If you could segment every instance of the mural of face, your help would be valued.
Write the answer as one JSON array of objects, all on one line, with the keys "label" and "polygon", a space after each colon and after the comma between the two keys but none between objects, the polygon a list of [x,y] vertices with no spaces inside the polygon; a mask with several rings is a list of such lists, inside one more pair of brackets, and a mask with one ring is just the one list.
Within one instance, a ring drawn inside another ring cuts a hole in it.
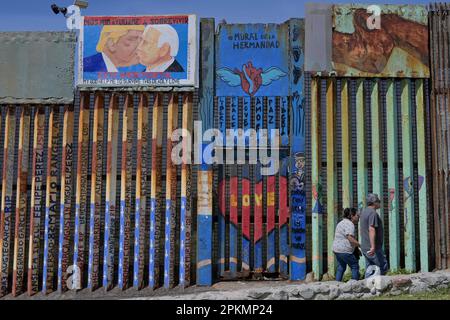
[{"label": "mural of face", "polygon": [[164,46],[162,48],[158,48],[158,44],[159,38],[161,34],[157,29],[149,28],[142,36],[141,41],[138,46],[137,51],[138,58],[140,63],[146,66],[150,66],[156,64],[161,58],[161,52]]},{"label": "mural of face", "polygon": [[113,54],[115,60],[119,62],[119,66],[128,66],[138,64],[139,60],[137,54],[137,49],[142,33],[141,31],[133,30],[129,30],[126,34],[119,38],[116,43],[110,46],[111,53]]}]

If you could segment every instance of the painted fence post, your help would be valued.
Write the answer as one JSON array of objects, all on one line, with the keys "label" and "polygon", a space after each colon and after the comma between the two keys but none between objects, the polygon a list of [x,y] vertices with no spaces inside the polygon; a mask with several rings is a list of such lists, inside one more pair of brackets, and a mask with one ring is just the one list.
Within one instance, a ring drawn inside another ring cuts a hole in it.
[{"label": "painted fence post", "polygon": [[[219,277],[223,275],[225,271],[226,239],[226,202],[227,204],[226,189],[227,183],[226,168],[224,164],[220,164],[219,167],[219,182],[218,199],[219,207],[218,222],[219,244],[219,252],[218,269]],[[223,135],[222,146],[225,146],[226,138],[225,139],[227,123],[226,101],[226,97],[218,97],[218,103],[219,121],[218,125],[219,129]],[[226,158],[222,157],[222,161]]]},{"label": "painted fence post", "polygon": [[296,186],[290,190],[290,210],[291,214],[290,229],[290,280],[303,280],[306,276],[306,193],[304,186],[307,180],[306,175],[305,128],[304,82],[304,75],[301,71],[299,78],[296,73],[303,68],[304,58],[304,23],[299,19],[291,19],[289,22],[289,38],[291,54],[290,79],[290,92],[291,96],[290,117],[290,131],[291,153],[289,182],[290,186]]},{"label": "painted fence post", "polygon": [[57,290],[61,293],[67,290],[67,281],[68,277],[67,272],[70,247],[69,248],[70,241],[71,225],[70,221],[72,208],[73,180],[73,162],[74,152],[73,147],[74,125],[74,110],[73,105],[67,105],[64,113],[63,134],[62,159],[61,174],[61,184],[60,207],[59,230],[58,263],[58,271]]},{"label": "painted fence post", "polygon": [[110,103],[108,113],[107,163],[106,170],[106,184],[105,207],[104,241],[103,268],[103,278],[102,283],[105,291],[112,289],[113,285],[114,266],[115,254],[115,242],[116,236],[115,231],[117,211],[116,206],[116,188],[117,176],[118,138],[119,115],[118,104],[119,96],[113,93],[110,99]]},{"label": "painted fence post", "polygon": [[381,112],[381,105],[379,99],[379,83],[375,79],[372,85],[370,93],[371,107],[371,122],[372,156],[372,192],[379,195],[380,201],[380,205],[379,214],[382,222],[384,222],[383,201],[383,175],[382,146],[382,140],[383,126]]},{"label": "painted fence post", "polygon": [[409,272],[414,272],[416,268],[415,239],[414,210],[414,169],[412,123],[412,115],[410,93],[410,80],[404,79],[401,82],[401,103],[402,137],[403,188],[404,231],[405,261],[405,269]]},{"label": "painted fence post", "polygon": [[345,79],[341,79],[341,123],[342,137],[341,135],[342,143],[342,193],[343,209],[347,208],[351,208],[353,205],[353,181],[352,166],[351,139],[351,116],[349,98],[349,88],[348,84],[349,80]]},{"label": "painted fence post", "polygon": [[[231,165],[230,182],[230,191],[229,210],[230,214],[229,235],[229,269],[233,277],[236,274],[238,261],[238,232],[239,228],[238,221],[238,195],[239,197],[238,186],[239,179],[238,170],[236,162],[237,156],[233,151],[234,158],[230,159],[226,156],[227,164]],[[239,125],[239,112],[238,97],[231,97],[230,120],[230,124],[233,131],[238,129]],[[234,149],[237,139],[232,135],[233,140],[229,141],[227,133],[227,148],[230,148],[229,142]],[[227,162],[231,160],[231,163]]]},{"label": "painted fence post", "polygon": [[417,139],[418,178],[419,217],[420,251],[420,272],[429,272],[428,255],[428,223],[427,219],[428,215],[427,190],[426,150],[425,147],[426,136],[425,129],[425,121],[426,117],[424,105],[424,93],[423,80],[418,78],[415,85],[416,105],[416,123],[417,127],[416,131]]},{"label": "painted fence post", "polygon": [[[276,261],[275,260],[275,221],[276,199],[276,175],[270,175],[266,177],[266,185],[267,217],[267,225],[266,229],[267,235],[267,261],[266,268],[269,273],[275,272]],[[268,97],[267,100],[266,110],[268,139],[267,140],[268,144],[272,147],[274,143],[275,136],[272,136],[272,130],[275,130],[276,126],[276,97]]]},{"label": "painted fence post", "polygon": [[92,147],[91,182],[90,214],[89,227],[89,242],[88,265],[88,288],[93,291],[99,287],[100,249],[100,236],[101,220],[102,216],[101,211],[101,200],[103,187],[103,166],[104,128],[104,93],[96,93],[94,104],[93,126]]},{"label": "painted fence post", "polygon": [[126,94],[123,111],[122,132],[121,178],[120,193],[120,216],[119,239],[118,283],[118,287],[123,290],[127,289],[130,285],[129,278],[130,273],[131,237],[131,223],[130,219],[132,202],[131,196],[132,190],[132,174],[133,138],[134,134],[133,121],[133,111],[134,107],[132,94]]},{"label": "painted fence post", "polygon": [[4,137],[4,149],[2,175],[1,215],[0,234],[0,261],[1,265],[0,276],[0,296],[3,296],[7,294],[9,289],[8,278],[10,267],[10,254],[12,231],[12,216],[14,209],[12,202],[13,173],[14,159],[15,139],[16,118],[15,113],[15,108],[12,106],[8,106],[5,122]]},{"label": "painted fence post", "polygon": [[[366,153],[366,133],[365,112],[364,89],[364,79],[356,79],[356,115],[357,157],[357,186],[358,208],[359,211],[366,207],[366,199],[368,192],[367,160]],[[360,258],[359,261],[360,269],[365,269],[365,259]],[[361,239],[361,228],[359,228],[359,239]]]},{"label": "painted fence post", "polygon": [[399,213],[398,174],[399,176],[398,163],[397,130],[397,115],[394,91],[395,84],[393,80],[388,80],[386,98],[387,141],[389,141],[387,148],[388,154],[388,179],[389,201],[389,237],[390,267],[391,271],[395,271],[399,270],[400,252]]},{"label": "painted fence post", "polygon": [[14,250],[13,271],[12,294],[15,297],[23,292],[23,284],[25,269],[25,252],[27,209],[27,183],[28,175],[29,153],[30,123],[30,106],[23,106],[20,118],[18,157],[17,169],[16,196],[15,229],[14,238]]},{"label": "painted fence post", "polygon": [[[258,161],[254,169],[254,218],[254,269],[256,273],[260,273],[264,271],[263,264],[263,178],[261,174],[261,163]],[[264,121],[263,97],[255,97],[255,129],[257,133],[258,146],[260,142],[260,130],[263,129]]]},{"label": "painted fence post", "polygon": [[177,200],[176,196],[177,182],[177,167],[173,162],[171,158],[173,144],[171,140],[172,132],[177,129],[178,123],[178,94],[171,94],[169,100],[167,122],[167,141],[166,164],[166,193],[165,197],[166,201],[165,208],[165,223],[164,268],[164,288],[172,288],[175,284],[175,248],[176,242],[175,229],[177,218]]},{"label": "painted fence post", "polygon": [[47,170],[45,212],[44,237],[43,269],[42,282],[42,291],[44,295],[55,290],[54,282],[56,273],[57,259],[57,239],[58,231],[57,227],[58,205],[57,196],[58,198],[58,182],[60,165],[59,156],[59,139],[60,133],[59,106],[51,108],[48,125],[48,137],[47,160]]},{"label": "painted fence post", "polygon": [[44,144],[45,122],[45,108],[41,106],[35,110],[33,141],[32,177],[31,197],[30,206],[30,228],[28,258],[28,293],[30,296],[38,292],[39,288],[40,255],[41,249],[41,225],[43,213],[43,204],[44,200],[43,193],[44,171]]},{"label": "painted fence post", "polygon": [[144,272],[145,258],[144,250],[145,246],[147,217],[146,203],[148,188],[147,175],[148,177],[148,140],[149,120],[148,97],[147,93],[141,93],[139,99],[137,126],[137,141],[136,164],[136,180],[135,191],[136,195],[135,206],[134,255],[133,268],[133,287],[136,289],[141,289],[144,285]]},{"label": "painted fence post", "polygon": [[[250,271],[250,252],[251,234],[250,230],[251,226],[251,191],[250,170],[250,166],[247,162],[243,165],[242,172],[242,271]],[[251,121],[251,97],[243,97],[243,130],[246,131],[252,128]],[[251,137],[246,137],[245,146],[248,148]]]},{"label": "painted fence post", "polygon": [[162,222],[163,203],[161,193],[162,159],[163,122],[163,98],[162,94],[156,94],[153,107],[152,136],[151,184],[150,197],[151,206],[150,211],[150,235],[149,258],[149,287],[154,289],[160,285],[161,244],[162,230],[161,222]]},{"label": "painted fence post", "polygon": [[[183,159],[181,177],[181,200],[180,223],[181,221],[180,232],[179,271],[179,281],[181,286],[186,287],[190,285],[191,281],[191,252],[192,242],[191,238],[192,232],[192,210],[191,187],[191,150],[190,146],[191,140],[186,137],[183,140]],[[192,113],[193,109],[192,104],[192,94],[188,93],[183,96],[182,128],[191,134],[192,132],[192,123],[193,117]]]},{"label": "painted fence post", "polygon": [[336,135],[335,131],[336,127],[335,121],[336,115],[335,98],[335,83],[334,79],[327,79],[326,104],[326,122],[327,126],[326,131],[326,139],[327,143],[326,147],[327,153],[327,243],[328,267],[327,274],[333,278],[335,277],[336,261],[333,249],[334,234],[337,221],[338,212],[337,183],[337,170],[335,158],[336,150]]},{"label": "painted fence post", "polygon": [[320,78],[313,78],[311,84],[311,148],[312,152],[311,167],[312,195],[312,267],[314,275],[314,279],[320,280],[323,272],[323,257],[322,259],[323,250],[322,223],[323,225],[322,209],[321,198],[322,200],[321,171],[321,158],[320,115]]},{"label": "painted fence post", "polygon": [[[212,219],[212,209],[213,205],[212,200],[212,188],[213,174],[212,169],[205,161],[202,156],[202,164],[199,169],[198,174],[198,188],[197,217],[197,285],[212,285],[213,280],[212,275],[212,239],[213,222]],[[214,27],[215,24],[214,19],[209,18],[200,20],[200,59],[201,63],[200,76],[200,90],[199,94],[200,98],[199,110],[202,123],[202,133],[213,126],[214,106],[214,76],[215,72],[214,67],[214,40],[215,36]],[[197,152],[202,152],[206,146],[202,142],[202,146],[197,146]]]},{"label": "painted fence post", "polygon": [[84,277],[85,255],[86,230],[87,210],[87,190],[88,186],[87,175],[88,169],[89,135],[89,130],[90,96],[89,92],[83,92],[81,98],[79,116],[77,166],[76,189],[75,214],[74,246],[73,259],[73,265],[79,267],[74,273],[81,286],[83,283]]},{"label": "painted fence post", "polygon": [[284,277],[288,277],[289,237],[289,227],[288,220],[289,216],[288,193],[288,179],[289,155],[288,146],[289,148],[289,98],[285,96],[280,98],[280,140],[281,150],[280,157],[281,161],[280,165],[279,184],[278,197],[279,195],[279,226],[278,224],[279,232],[279,272]]}]

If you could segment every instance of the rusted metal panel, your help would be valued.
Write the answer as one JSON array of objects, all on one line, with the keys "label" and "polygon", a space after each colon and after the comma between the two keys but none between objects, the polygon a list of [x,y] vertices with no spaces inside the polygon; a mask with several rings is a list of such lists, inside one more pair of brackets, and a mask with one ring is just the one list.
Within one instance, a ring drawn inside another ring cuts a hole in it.
[{"label": "rusted metal panel", "polygon": [[79,116],[78,131],[77,169],[75,203],[75,220],[74,239],[73,266],[77,265],[76,276],[80,290],[84,280],[85,269],[86,235],[87,213],[87,201],[88,183],[87,179],[89,156],[89,138],[90,98],[90,94],[85,92],[81,97]]},{"label": "rusted metal panel", "polygon": [[12,289],[12,295],[16,296],[22,293],[24,289],[25,258],[26,254],[25,250],[26,242],[26,225],[28,209],[27,206],[27,182],[28,176],[29,154],[30,122],[31,115],[30,106],[23,106],[21,113],[20,120],[18,152],[17,174],[16,191],[16,210],[15,221],[14,244],[13,276]]},{"label": "rusted metal panel", "polygon": [[89,230],[89,249],[88,272],[88,288],[94,290],[99,287],[100,259],[100,238],[102,213],[101,212],[103,184],[103,167],[104,159],[103,155],[104,143],[104,132],[105,128],[104,117],[104,94],[100,92],[95,94],[93,121],[92,152],[91,177],[91,188]]},{"label": "rusted metal panel", "polygon": [[[369,13],[368,5],[358,4],[350,5],[333,5],[332,60],[333,68],[339,76],[378,77],[403,77],[424,78],[429,77],[427,15],[426,6],[396,5],[384,5],[378,6],[373,13]],[[409,37],[411,33],[415,34],[414,38]],[[379,9],[379,17],[375,17]],[[380,24],[375,23],[379,20]],[[376,20],[374,24],[372,19]]]},{"label": "rusted metal panel", "polygon": [[133,96],[130,94],[126,94],[123,110],[122,133],[121,183],[120,190],[120,217],[119,238],[118,283],[118,287],[123,290],[128,288],[130,284],[129,277],[130,273],[131,237],[131,217],[130,219],[132,201],[131,197],[132,189],[132,171],[133,165],[132,161],[133,153],[133,138],[134,134],[133,121],[133,111],[134,107],[133,102]]},{"label": "rusted metal panel", "polygon": [[60,206],[59,229],[58,262],[58,271],[57,290],[61,293],[67,290],[67,282],[68,276],[67,271],[69,263],[69,259],[71,230],[71,215],[73,187],[73,173],[74,149],[73,145],[74,127],[74,110],[72,105],[65,106],[63,125],[62,165],[61,168],[61,185]]},{"label": "rusted metal panel", "polygon": [[335,133],[336,125],[335,121],[336,115],[336,108],[335,83],[334,79],[327,79],[326,104],[326,108],[327,112],[326,117],[326,138],[327,142],[326,146],[327,150],[327,224],[327,256],[328,268],[327,272],[329,276],[334,277],[335,275],[336,261],[333,249],[334,234],[336,225],[338,218],[337,170],[336,163],[336,137]]},{"label": "rusted metal panel", "polygon": [[45,108],[40,106],[35,110],[34,121],[33,147],[31,199],[30,208],[30,226],[28,250],[28,293],[30,296],[38,292],[39,288],[39,281],[41,244],[41,225],[43,213],[44,193],[43,195],[44,173],[45,170],[44,165],[44,144],[45,122]]},{"label": "rusted metal panel", "polygon": [[0,75],[0,104],[68,104],[73,102],[74,96],[74,58],[76,41],[76,33],[72,32],[0,32],[0,67],[2,71]]},{"label": "rusted metal panel", "polygon": [[450,53],[448,32],[450,27],[450,19],[448,13],[449,8],[448,4],[436,3],[430,5],[429,11],[430,27],[432,90],[430,111],[431,119],[432,151],[433,200],[434,222],[434,245],[435,251],[436,267],[446,269],[450,264],[450,234],[449,230],[450,220],[450,212],[448,195],[449,185],[448,174],[449,176],[450,152],[450,136],[448,111],[450,79],[448,73],[449,68],[448,55]]},{"label": "rusted metal panel", "polygon": [[57,242],[58,230],[57,226],[58,208],[58,197],[60,170],[61,166],[59,158],[59,150],[60,144],[59,139],[60,133],[59,106],[51,108],[48,124],[48,137],[47,160],[47,171],[45,209],[44,240],[43,265],[42,284],[42,291],[45,295],[55,290],[56,286],[54,285],[56,277],[57,257]]},{"label": "rusted metal panel", "polygon": [[148,138],[149,122],[148,95],[145,93],[141,93],[139,99],[137,126],[137,142],[136,165],[136,190],[135,211],[134,252],[133,275],[133,287],[140,290],[144,285],[145,247],[147,216],[147,192],[149,191],[147,178],[149,170],[148,156],[149,148],[148,150],[149,143]]}]

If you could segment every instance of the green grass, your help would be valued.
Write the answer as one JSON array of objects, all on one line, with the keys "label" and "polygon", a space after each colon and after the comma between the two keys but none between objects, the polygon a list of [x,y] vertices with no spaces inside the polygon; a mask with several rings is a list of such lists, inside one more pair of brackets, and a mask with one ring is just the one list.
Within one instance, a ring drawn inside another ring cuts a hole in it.
[{"label": "green grass", "polygon": [[413,294],[403,294],[396,296],[389,296],[385,295],[372,298],[369,299],[372,300],[450,300],[450,285],[448,288],[444,289],[436,290],[428,292],[425,292]]},{"label": "green grass", "polygon": [[404,269],[400,269],[396,271],[388,271],[386,275],[391,276],[398,275],[411,274],[411,272],[407,271]]}]

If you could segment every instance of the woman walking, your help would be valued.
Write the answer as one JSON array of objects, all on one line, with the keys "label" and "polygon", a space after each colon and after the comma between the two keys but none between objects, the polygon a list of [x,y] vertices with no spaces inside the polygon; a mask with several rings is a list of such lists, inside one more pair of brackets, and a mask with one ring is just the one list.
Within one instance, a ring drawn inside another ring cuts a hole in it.
[{"label": "woman walking", "polygon": [[333,251],[335,254],[338,262],[336,276],[336,281],[342,281],[343,275],[346,269],[347,265],[351,268],[352,275],[352,279],[359,280],[359,265],[358,260],[354,252],[359,249],[360,244],[355,238],[355,224],[357,224],[359,220],[359,214],[355,208],[346,208],[344,211],[343,219],[336,225],[335,236],[333,244]]}]

